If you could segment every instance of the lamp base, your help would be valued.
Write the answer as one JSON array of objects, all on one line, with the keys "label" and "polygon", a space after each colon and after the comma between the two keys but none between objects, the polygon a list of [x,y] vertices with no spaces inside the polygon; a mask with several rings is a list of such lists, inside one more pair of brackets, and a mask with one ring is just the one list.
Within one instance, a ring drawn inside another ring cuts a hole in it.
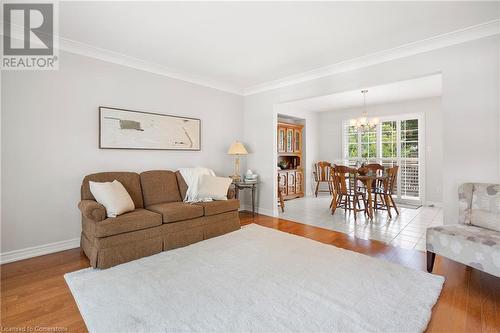
[{"label": "lamp base", "polygon": [[233,179],[233,182],[240,182],[241,180],[241,176],[237,175],[231,175],[233,176],[229,177]]}]

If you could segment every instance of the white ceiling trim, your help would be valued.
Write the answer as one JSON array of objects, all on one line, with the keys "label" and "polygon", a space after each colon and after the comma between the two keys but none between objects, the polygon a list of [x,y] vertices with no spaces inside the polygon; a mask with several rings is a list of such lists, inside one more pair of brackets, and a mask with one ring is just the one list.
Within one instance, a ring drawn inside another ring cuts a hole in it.
[{"label": "white ceiling trim", "polygon": [[[306,72],[289,76],[243,89],[235,85],[201,76],[176,70],[116,52],[65,38],[59,36],[59,49],[65,51],[129,67],[148,72],[231,93],[244,96],[251,95],[312,80],[377,64],[409,56],[494,35],[500,34],[500,19],[491,21],[419,41],[334,64]],[[22,38],[23,34],[22,26],[17,29],[13,24],[12,38]]]},{"label": "white ceiling trim", "polygon": [[[148,72],[160,75],[219,90],[239,95],[243,94],[242,89],[236,86],[208,78],[167,68],[158,64],[145,61],[141,59],[125,55],[120,53],[61,37],[55,35],[55,41],[54,46],[60,50],[97,59]],[[24,27],[12,23],[11,28],[11,37],[21,40],[24,40]]]},{"label": "white ceiling trim", "polygon": [[377,64],[434,50],[490,36],[495,35],[500,33],[500,20],[496,19],[491,21],[437,36],[397,47],[345,61],[302,73],[293,75],[280,79],[257,85],[244,89],[244,95],[251,95],[304,82],[313,80],[339,73],[350,71]]},{"label": "white ceiling trim", "polygon": [[113,63],[153,73],[207,87],[239,95],[243,95],[243,91],[238,87],[227,83],[196,75],[171,69],[160,65],[105,49],[99,48],[86,44],[64,38],[59,38],[59,48],[65,51],[94,58]]}]

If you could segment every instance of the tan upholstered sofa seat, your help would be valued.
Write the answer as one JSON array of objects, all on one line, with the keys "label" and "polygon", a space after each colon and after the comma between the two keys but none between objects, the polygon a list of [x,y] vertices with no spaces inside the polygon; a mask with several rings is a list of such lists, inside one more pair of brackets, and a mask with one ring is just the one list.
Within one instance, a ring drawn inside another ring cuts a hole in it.
[{"label": "tan upholstered sofa seat", "polygon": [[126,213],[113,218],[108,218],[98,222],[90,220],[86,220],[83,225],[84,232],[89,236],[100,237],[104,237],[153,227],[161,225],[162,221],[161,215],[145,209],[140,208],[130,212]]},{"label": "tan upholstered sofa seat", "polygon": [[203,216],[204,212],[203,207],[197,205],[180,202],[171,202],[165,203],[152,205],[147,207],[148,210],[161,214],[163,218],[163,223],[169,223],[192,219]]},{"label": "tan upholstered sofa seat", "polygon": [[197,203],[194,205],[202,206],[204,210],[204,215],[207,216],[215,215],[231,211],[238,210],[240,205],[239,204],[239,200],[235,199],[230,199],[226,200],[215,201],[209,202]]}]

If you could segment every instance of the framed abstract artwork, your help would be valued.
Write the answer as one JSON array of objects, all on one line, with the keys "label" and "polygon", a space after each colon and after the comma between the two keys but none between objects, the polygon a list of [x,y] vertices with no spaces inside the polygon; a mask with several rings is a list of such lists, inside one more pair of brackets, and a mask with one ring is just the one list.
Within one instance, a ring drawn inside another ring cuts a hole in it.
[{"label": "framed abstract artwork", "polygon": [[185,117],[129,110],[109,107],[99,106],[99,148],[104,149],[140,149],[163,150],[188,150],[197,151],[201,150],[201,119]]}]

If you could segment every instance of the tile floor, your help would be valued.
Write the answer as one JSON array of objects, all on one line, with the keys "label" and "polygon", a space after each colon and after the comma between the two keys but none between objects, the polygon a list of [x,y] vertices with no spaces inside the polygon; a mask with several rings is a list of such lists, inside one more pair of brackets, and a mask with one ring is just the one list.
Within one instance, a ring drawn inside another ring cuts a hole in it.
[{"label": "tile floor", "polygon": [[417,209],[405,208],[400,208],[400,216],[396,215],[394,211],[392,219],[389,219],[386,211],[376,211],[373,221],[366,219],[363,213],[358,213],[357,221],[354,220],[354,216],[352,212],[346,214],[343,209],[337,209],[334,215],[330,214],[329,205],[331,200],[331,196],[327,194],[321,194],[317,198],[313,196],[296,199],[285,202],[285,213],[280,212],[279,216],[289,220],[320,227],[349,234],[358,238],[379,240],[394,246],[425,251],[425,231],[427,227],[441,225],[443,224],[443,213],[441,208],[429,207],[422,207]]}]

